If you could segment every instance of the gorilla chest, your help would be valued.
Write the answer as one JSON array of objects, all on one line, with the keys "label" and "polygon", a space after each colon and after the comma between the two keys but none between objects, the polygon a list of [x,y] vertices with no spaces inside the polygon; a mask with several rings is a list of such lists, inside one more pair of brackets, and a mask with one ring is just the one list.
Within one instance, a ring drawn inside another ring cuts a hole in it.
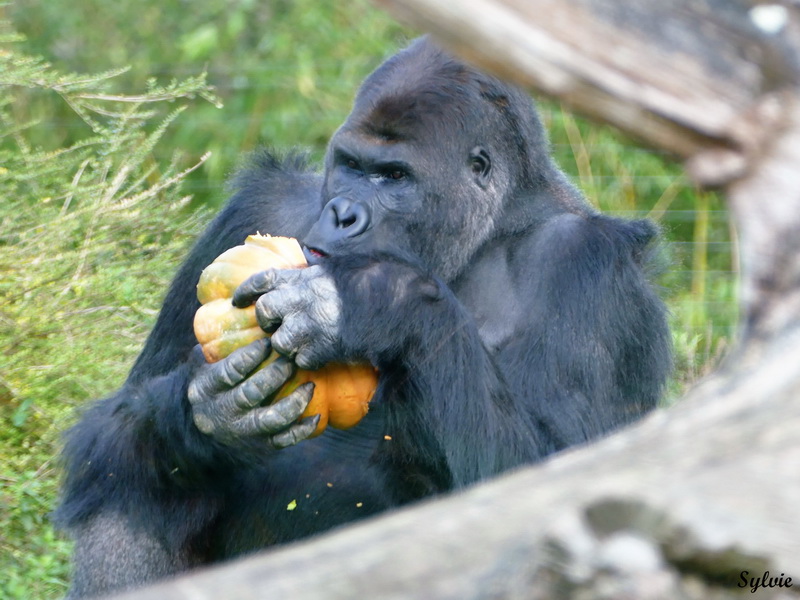
[{"label": "gorilla chest", "polygon": [[506,248],[498,248],[483,253],[473,265],[470,272],[458,278],[452,288],[457,297],[474,318],[481,338],[486,348],[493,351],[501,347],[513,337],[524,317],[523,307],[519,294],[519,283],[515,279]]}]

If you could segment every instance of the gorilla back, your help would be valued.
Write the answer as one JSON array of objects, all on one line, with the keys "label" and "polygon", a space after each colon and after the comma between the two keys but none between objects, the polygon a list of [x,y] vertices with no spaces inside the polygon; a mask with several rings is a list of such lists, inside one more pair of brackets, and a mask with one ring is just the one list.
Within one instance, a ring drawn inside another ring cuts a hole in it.
[{"label": "gorilla back", "polygon": [[[173,281],[156,325],[122,389],[91,407],[66,437],[64,494],[57,518],[76,538],[73,598],[133,587],[198,566],[300,538],[427,496],[456,489],[611,431],[655,406],[671,366],[665,310],[645,278],[644,265],[655,230],[648,222],[617,220],[594,212],[549,158],[545,136],[530,100],[520,91],[461,63],[422,38],[378,68],[361,86],[351,115],[331,139],[322,176],[311,172],[300,158],[257,154],[235,181],[237,192],[200,239]],[[258,273],[236,289],[234,304],[255,304],[259,325],[273,334],[210,366],[204,362],[192,334],[197,276],[217,255],[257,231],[302,239],[310,268]],[[313,368],[330,361],[371,361],[381,376],[367,417],[354,428],[309,439],[317,418],[300,419],[312,392],[310,383],[277,402],[273,396],[296,367]],[[256,370],[272,346],[284,357],[266,368]]]}]

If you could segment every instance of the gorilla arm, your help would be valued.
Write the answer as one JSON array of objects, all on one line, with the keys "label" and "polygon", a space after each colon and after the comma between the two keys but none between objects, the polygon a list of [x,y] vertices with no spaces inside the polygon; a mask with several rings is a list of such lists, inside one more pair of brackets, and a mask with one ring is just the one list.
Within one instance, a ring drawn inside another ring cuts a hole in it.
[{"label": "gorilla arm", "polygon": [[[58,512],[59,520],[68,527],[88,517],[101,506],[121,504],[131,507],[152,496],[152,490],[164,490],[168,494],[187,486],[195,491],[214,484],[229,468],[231,461],[242,460],[241,452],[213,442],[194,427],[192,405],[186,400],[190,381],[197,375],[201,381],[193,387],[206,398],[219,397],[224,404],[240,400],[237,393],[252,398],[252,386],[259,385],[261,394],[269,396],[278,379],[270,381],[266,373],[248,384],[246,389],[226,395],[222,383],[227,377],[229,390],[243,383],[243,377],[270,351],[267,344],[256,345],[212,366],[207,366],[196,351],[192,322],[197,309],[196,286],[200,272],[225,250],[243,242],[246,236],[259,230],[277,235],[299,236],[317,219],[320,178],[305,171],[301,160],[293,156],[281,161],[266,153],[254,155],[251,166],[241,172],[236,181],[238,191],[202,235],[173,280],[155,326],[121,390],[91,407],[66,437],[64,501]],[[286,377],[286,364],[274,367],[272,377]],[[202,402],[196,396],[195,410],[202,412]],[[146,498],[135,497],[140,491]]]},{"label": "gorilla arm", "polygon": [[[297,170],[303,165],[279,161],[265,154],[256,157],[257,164],[240,176],[240,190],[207,228],[173,281],[156,324],[124,385],[115,393],[91,406],[66,436],[63,454],[65,473],[61,503],[55,514],[56,521],[76,537],[74,597],[81,597],[133,585],[186,568],[205,559],[192,548],[193,540],[218,515],[233,464],[249,460],[250,453],[218,443],[195,427],[194,416],[204,408],[186,401],[190,382],[199,376],[209,397],[218,398],[232,416],[240,394],[249,399],[255,384],[266,397],[276,390],[286,377],[286,364],[272,366],[244,388],[232,375],[249,372],[269,350],[268,343],[256,344],[214,365],[207,365],[196,347],[191,321],[199,305],[195,296],[198,274],[219,254],[258,230],[296,237],[315,220],[319,179]],[[218,373],[230,381],[227,391],[209,382],[208,373]],[[288,420],[302,399],[295,398],[287,403]],[[263,439],[258,451],[264,453]]]},{"label": "gorilla arm", "polygon": [[517,394],[525,394],[542,432],[543,451],[548,454],[596,438],[638,418],[656,406],[671,368],[670,335],[664,306],[649,283],[647,269],[656,228],[647,221],[629,221],[597,214],[582,217],[563,213],[549,221],[521,248],[526,266],[519,265],[518,272],[528,274],[518,279],[524,284],[520,294],[526,301],[526,332],[498,349],[498,363],[509,375],[509,382]]},{"label": "gorilla arm", "polygon": [[410,263],[388,256],[350,255],[323,259],[322,264],[299,271],[267,271],[244,282],[234,295],[234,303],[242,307],[255,301],[258,321],[267,330],[277,329],[272,338],[274,346],[304,367],[317,367],[331,360],[367,360],[377,367],[382,376],[374,402],[383,402],[388,413],[385,435],[390,437],[392,450],[383,458],[391,474],[395,467],[408,471],[408,462],[418,458],[423,475],[433,480],[434,492],[465,485],[518,464],[538,459],[534,425],[510,393],[483,345],[473,319],[445,285]]}]

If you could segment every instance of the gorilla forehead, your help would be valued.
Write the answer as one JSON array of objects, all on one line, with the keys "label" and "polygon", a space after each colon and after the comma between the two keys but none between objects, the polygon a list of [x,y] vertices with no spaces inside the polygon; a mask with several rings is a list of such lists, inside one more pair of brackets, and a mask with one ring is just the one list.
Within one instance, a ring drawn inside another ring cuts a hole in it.
[{"label": "gorilla forehead", "polygon": [[507,161],[511,177],[518,182],[533,181],[550,163],[546,137],[532,100],[523,90],[483,73],[446,53],[424,36],[387,60],[364,81],[356,97],[353,110],[340,130],[362,135],[378,143],[411,142],[418,150],[428,148],[442,158],[448,155],[448,149],[455,150],[457,158],[477,144],[484,145],[496,154],[492,157],[497,162],[499,152]]},{"label": "gorilla forehead", "polygon": [[345,126],[386,141],[410,141],[417,137],[429,138],[430,132],[446,128],[452,134],[452,128],[474,129],[485,110],[483,92],[486,86],[478,80],[484,77],[478,72],[448,55],[426,38],[422,38],[384,63],[365,80],[356,98],[354,108]]}]

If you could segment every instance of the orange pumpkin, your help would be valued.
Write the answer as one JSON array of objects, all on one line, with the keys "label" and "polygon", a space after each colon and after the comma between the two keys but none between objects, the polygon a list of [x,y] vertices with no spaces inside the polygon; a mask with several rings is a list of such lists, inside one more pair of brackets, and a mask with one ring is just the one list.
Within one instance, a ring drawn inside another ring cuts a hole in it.
[{"label": "orange pumpkin", "polygon": [[[195,315],[194,330],[207,362],[217,362],[237,349],[267,335],[257,324],[254,305],[241,309],[233,306],[231,298],[235,289],[247,278],[257,272],[271,268],[301,268],[307,265],[299,245],[294,238],[250,235],[244,244],[227,250],[202,272],[197,288],[197,296],[202,305]],[[285,397],[300,385],[309,381],[315,384],[314,394],[302,417],[320,414],[320,420],[314,435],[319,435],[329,424],[334,428],[345,429],[356,425],[368,411],[368,406],[377,386],[377,371],[369,364],[354,365],[331,363],[316,371],[298,370],[276,395],[276,399]],[[278,354],[273,350],[260,369],[277,359]]]}]

